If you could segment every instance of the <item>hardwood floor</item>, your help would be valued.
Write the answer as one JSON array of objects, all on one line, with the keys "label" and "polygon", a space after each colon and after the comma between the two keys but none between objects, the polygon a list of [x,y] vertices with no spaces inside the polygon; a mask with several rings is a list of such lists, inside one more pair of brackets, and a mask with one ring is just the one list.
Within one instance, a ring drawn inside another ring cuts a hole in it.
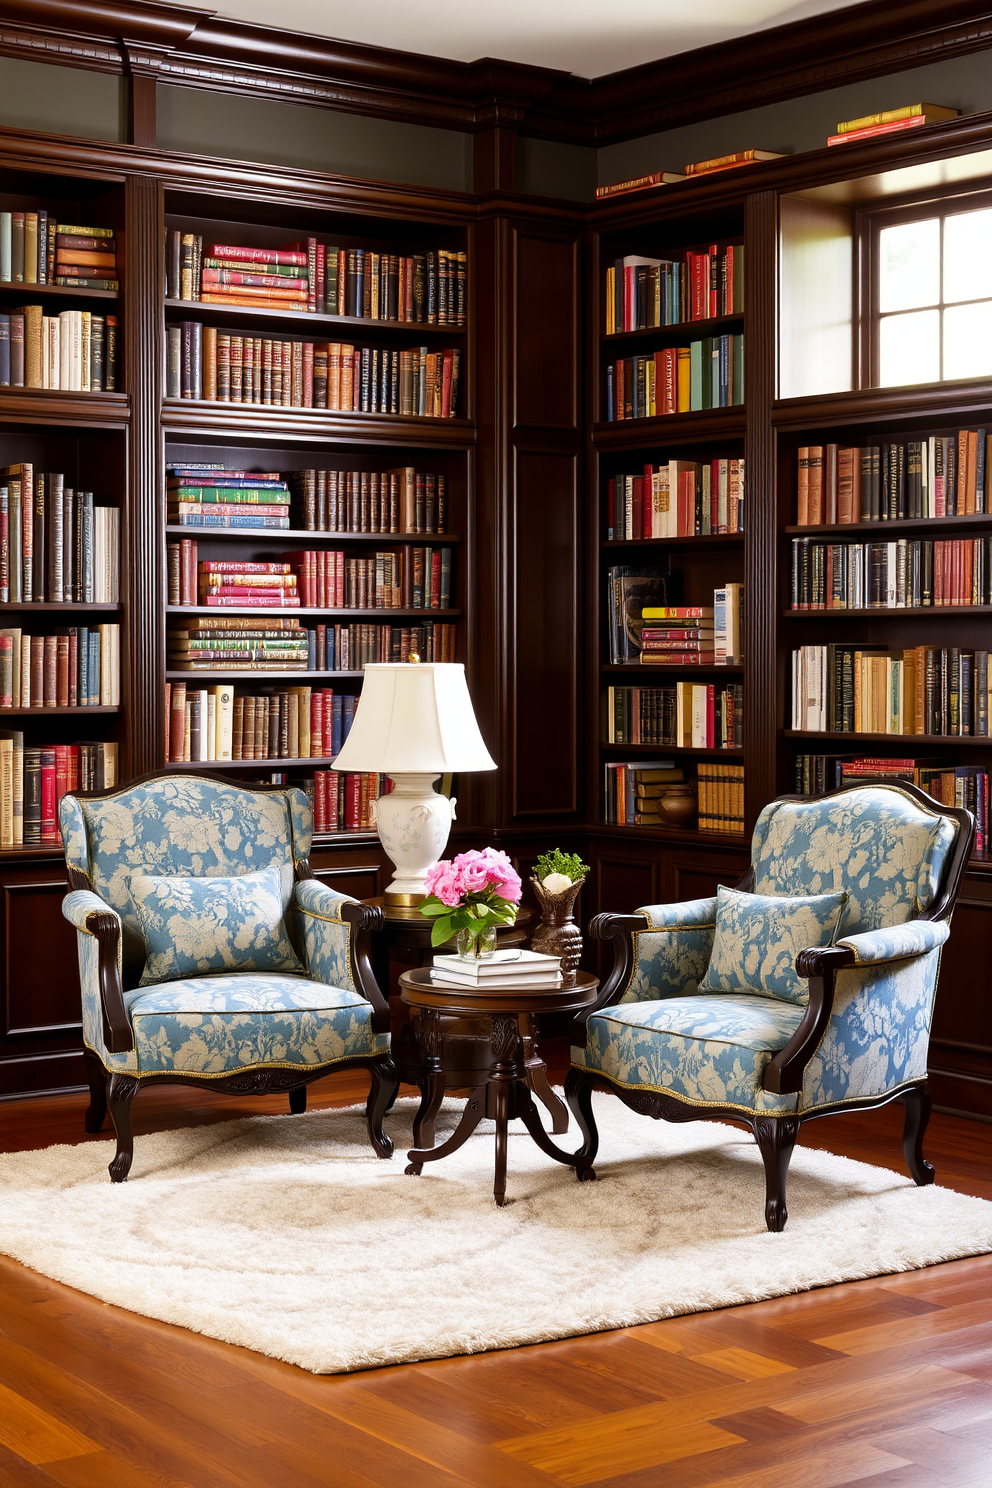
[{"label": "hardwood floor", "polygon": [[[992,1481],[992,1256],[579,1339],[345,1376],[316,1377],[277,1361],[118,1310],[0,1259],[0,1486],[6,1488],[252,1488],[547,1488],[585,1484],[614,1488],[826,1488],[868,1482],[875,1488],[988,1488]],[[927,1151],[945,1185],[992,1199],[992,1126],[936,1115],[928,1133]],[[890,1108],[804,1127],[803,1141],[883,1166],[901,1166],[901,1112]],[[0,1105],[0,1151],[82,1140],[83,1096],[72,1095]],[[236,1101],[167,1087],[146,1091],[134,1108],[136,1131],[286,1109],[284,1097]],[[356,1075],[311,1086],[311,1107],[365,1099]]]}]

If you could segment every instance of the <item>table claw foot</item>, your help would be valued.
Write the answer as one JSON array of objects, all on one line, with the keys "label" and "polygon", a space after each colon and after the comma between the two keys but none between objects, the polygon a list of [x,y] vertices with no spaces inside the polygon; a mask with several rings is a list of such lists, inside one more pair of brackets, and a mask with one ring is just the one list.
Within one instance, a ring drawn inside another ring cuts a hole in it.
[{"label": "table claw foot", "polygon": [[422,1164],[414,1162],[411,1162],[405,1167],[404,1172],[406,1175],[421,1176],[423,1169]]}]

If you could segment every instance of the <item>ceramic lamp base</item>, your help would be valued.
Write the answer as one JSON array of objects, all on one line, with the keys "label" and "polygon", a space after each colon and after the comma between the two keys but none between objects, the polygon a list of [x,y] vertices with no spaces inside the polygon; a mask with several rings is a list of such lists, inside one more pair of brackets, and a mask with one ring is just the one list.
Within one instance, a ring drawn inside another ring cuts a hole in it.
[{"label": "ceramic lamp base", "polygon": [[390,917],[404,917],[404,911],[416,915],[416,906],[426,895],[424,878],[444,853],[455,812],[455,800],[434,793],[433,784],[439,775],[432,772],[393,775],[394,790],[378,798],[374,807],[374,820],[383,849],[394,865],[394,874],[385,891],[386,910]]}]

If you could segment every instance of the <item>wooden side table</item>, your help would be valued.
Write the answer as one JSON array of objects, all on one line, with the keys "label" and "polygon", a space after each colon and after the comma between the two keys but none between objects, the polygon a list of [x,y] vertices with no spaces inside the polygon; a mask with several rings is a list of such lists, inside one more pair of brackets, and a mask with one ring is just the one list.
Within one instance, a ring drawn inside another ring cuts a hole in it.
[{"label": "wooden side table", "polygon": [[[579,1181],[595,1178],[591,1159],[563,1151],[553,1143],[544,1128],[531,1094],[532,1084],[525,1051],[526,1040],[532,1037],[532,1020],[538,1012],[574,1012],[594,1002],[599,983],[595,977],[580,971],[574,987],[555,989],[488,989],[478,992],[432,984],[429,967],[403,973],[400,979],[402,1001],[420,1012],[419,1041],[423,1067],[422,1098],[413,1129],[414,1146],[408,1153],[407,1174],[421,1175],[424,1163],[440,1160],[461,1147],[484,1116],[496,1122],[494,1200],[500,1207],[505,1203],[508,1120],[520,1118],[541,1150],[558,1162],[575,1167]],[[484,1020],[488,1027],[489,1063],[469,1097],[455,1132],[437,1148],[432,1145],[434,1120],[446,1090],[453,1082],[446,1066],[459,1042],[454,1019]],[[448,1020],[446,1033],[442,1031],[443,1020]]]},{"label": "wooden side table", "polygon": [[[442,1059],[448,1089],[474,1089],[485,1079],[491,1063],[489,1020],[474,1011],[463,1013],[445,1011],[441,1016]],[[377,980],[384,991],[390,986],[390,953],[394,950],[423,967],[429,966],[435,953],[431,945],[431,922],[422,916],[415,919],[388,919],[373,941],[373,966]],[[552,1088],[536,1045],[536,1019],[532,1014],[524,1034],[524,1057],[530,1088],[548,1110],[556,1136],[569,1131],[568,1108]],[[414,1008],[413,1019],[393,1020],[392,1055],[402,1082],[425,1088],[423,1061],[418,1046],[417,1027],[422,1013]],[[523,944],[529,937],[535,913],[530,908],[520,907],[514,924],[497,926],[497,942],[500,949]],[[433,1118],[423,1126],[424,1144],[433,1144]],[[362,902],[382,906],[383,899],[368,899]]]}]

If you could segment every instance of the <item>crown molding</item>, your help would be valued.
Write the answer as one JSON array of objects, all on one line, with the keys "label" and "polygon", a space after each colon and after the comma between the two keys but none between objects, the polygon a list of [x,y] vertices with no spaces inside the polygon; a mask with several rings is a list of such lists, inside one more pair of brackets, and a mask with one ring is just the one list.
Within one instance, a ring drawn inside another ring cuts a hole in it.
[{"label": "crown molding", "polygon": [[991,0],[876,0],[589,80],[562,71],[490,59],[468,63],[352,43],[226,19],[207,9],[176,4],[113,0],[4,0],[0,31],[0,54],[152,79],[163,83],[339,110],[402,122],[474,133],[496,127],[512,128],[525,135],[587,146],[603,145],[992,47]]}]

